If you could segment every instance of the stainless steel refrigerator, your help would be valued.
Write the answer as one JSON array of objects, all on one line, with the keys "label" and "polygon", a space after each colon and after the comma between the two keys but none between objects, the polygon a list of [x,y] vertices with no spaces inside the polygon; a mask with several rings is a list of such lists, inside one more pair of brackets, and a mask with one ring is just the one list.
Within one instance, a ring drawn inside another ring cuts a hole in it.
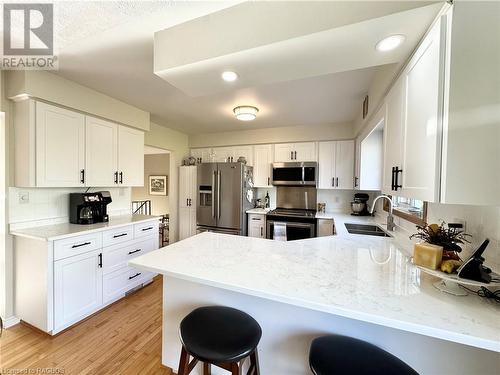
[{"label": "stainless steel refrigerator", "polygon": [[197,189],[198,193],[197,212],[197,227],[198,232],[209,231],[231,234],[242,235],[247,235],[247,219],[246,210],[253,208],[253,168],[242,163],[203,163],[198,165],[197,176]]}]

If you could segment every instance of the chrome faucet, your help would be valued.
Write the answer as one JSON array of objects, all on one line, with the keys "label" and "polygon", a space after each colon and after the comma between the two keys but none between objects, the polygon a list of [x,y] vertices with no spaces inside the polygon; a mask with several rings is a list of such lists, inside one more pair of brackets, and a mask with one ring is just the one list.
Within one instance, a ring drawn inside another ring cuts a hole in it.
[{"label": "chrome faucet", "polygon": [[390,197],[386,195],[380,195],[374,199],[370,213],[371,214],[373,215],[375,209],[376,203],[380,198],[384,198],[388,200],[389,202],[389,212],[387,218],[387,228],[389,231],[393,231],[395,227],[393,213],[393,203]]}]

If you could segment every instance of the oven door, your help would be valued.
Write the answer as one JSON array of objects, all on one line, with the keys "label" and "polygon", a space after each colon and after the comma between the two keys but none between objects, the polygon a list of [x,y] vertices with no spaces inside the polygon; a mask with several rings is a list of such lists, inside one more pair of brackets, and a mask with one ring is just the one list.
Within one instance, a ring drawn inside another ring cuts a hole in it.
[{"label": "oven door", "polygon": [[[291,222],[279,221],[275,222],[286,222],[286,227],[287,241],[311,238],[315,237],[316,233],[316,228],[315,224],[311,223]],[[267,219],[266,238],[270,239],[274,239],[274,225],[275,221]]]}]

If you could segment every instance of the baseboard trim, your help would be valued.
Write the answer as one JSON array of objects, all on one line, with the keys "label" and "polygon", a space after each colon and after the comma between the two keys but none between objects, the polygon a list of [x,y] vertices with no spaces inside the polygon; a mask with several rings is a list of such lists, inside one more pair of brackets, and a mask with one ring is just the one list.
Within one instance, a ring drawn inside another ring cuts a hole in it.
[{"label": "baseboard trim", "polygon": [[10,317],[5,319],[3,323],[4,323],[4,328],[6,329],[11,327],[20,323],[20,319],[14,316],[12,316]]}]

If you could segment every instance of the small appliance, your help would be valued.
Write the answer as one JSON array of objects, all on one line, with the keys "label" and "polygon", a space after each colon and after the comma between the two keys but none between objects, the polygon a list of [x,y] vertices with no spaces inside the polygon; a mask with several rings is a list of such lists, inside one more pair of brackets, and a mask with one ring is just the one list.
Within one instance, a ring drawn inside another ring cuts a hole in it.
[{"label": "small appliance", "polygon": [[111,196],[109,191],[100,191],[102,192],[84,193],[70,193],[69,218],[70,223],[77,224],[92,224],[102,222],[108,222],[109,218],[107,212],[107,205],[112,202]]},{"label": "small appliance", "polygon": [[318,162],[286,162],[282,163],[272,163],[272,185],[277,186],[311,186],[316,187],[317,184]]},{"label": "small appliance", "polygon": [[370,214],[368,211],[368,206],[367,202],[369,199],[369,195],[365,193],[357,193],[354,195],[354,199],[351,203],[351,208],[352,212],[351,215],[358,216],[369,216]]},{"label": "small appliance", "polygon": [[489,239],[486,239],[472,255],[469,259],[465,261],[463,265],[457,270],[458,277],[485,283],[490,283],[492,280],[492,275],[496,277],[499,276],[492,273],[492,270],[484,266],[483,263],[485,259],[482,255],[489,243]]}]

